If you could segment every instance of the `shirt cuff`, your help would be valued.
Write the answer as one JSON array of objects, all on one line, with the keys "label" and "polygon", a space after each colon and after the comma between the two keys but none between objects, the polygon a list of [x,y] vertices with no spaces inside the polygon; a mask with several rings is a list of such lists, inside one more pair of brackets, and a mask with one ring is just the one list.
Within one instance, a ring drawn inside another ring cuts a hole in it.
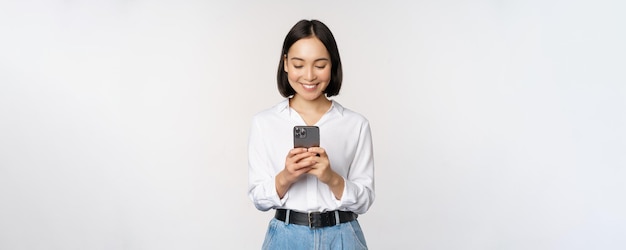
[{"label": "shirt cuff", "polygon": [[343,190],[342,197],[340,200],[336,199],[335,194],[334,194],[331,189],[331,197],[333,197],[336,205],[341,208],[341,207],[345,207],[347,204],[351,204],[355,202],[356,200],[354,195],[352,195],[353,190],[349,184],[348,180],[347,180],[342,176],[344,180],[344,186]]},{"label": "shirt cuff", "polygon": [[272,179],[272,180],[269,185],[269,186],[266,190],[266,197],[270,198],[277,208],[278,207],[282,207],[285,203],[289,195],[289,194],[288,190],[287,192],[282,199],[279,198],[277,190],[275,184],[276,186],[274,179]]}]

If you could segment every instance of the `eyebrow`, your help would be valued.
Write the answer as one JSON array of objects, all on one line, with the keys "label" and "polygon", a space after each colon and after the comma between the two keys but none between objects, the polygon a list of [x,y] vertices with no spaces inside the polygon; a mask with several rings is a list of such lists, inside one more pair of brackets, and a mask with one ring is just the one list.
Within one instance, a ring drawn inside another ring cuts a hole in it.
[{"label": "eyebrow", "polygon": [[[314,62],[323,61],[331,61],[327,58],[321,58],[314,60]],[[304,59],[297,57],[292,57],[291,60],[294,60],[305,61]]]}]

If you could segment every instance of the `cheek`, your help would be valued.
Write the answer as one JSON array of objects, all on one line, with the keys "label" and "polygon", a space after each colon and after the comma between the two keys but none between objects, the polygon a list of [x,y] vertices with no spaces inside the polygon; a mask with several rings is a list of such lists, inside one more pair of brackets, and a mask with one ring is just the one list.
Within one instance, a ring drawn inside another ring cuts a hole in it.
[{"label": "cheek", "polygon": [[287,73],[287,77],[290,82],[296,82],[298,80],[299,76],[296,74],[292,72],[294,71],[291,71]]},{"label": "cheek", "polygon": [[321,71],[320,78],[325,81],[329,81],[331,77],[331,70],[329,69],[325,69],[322,73]]}]

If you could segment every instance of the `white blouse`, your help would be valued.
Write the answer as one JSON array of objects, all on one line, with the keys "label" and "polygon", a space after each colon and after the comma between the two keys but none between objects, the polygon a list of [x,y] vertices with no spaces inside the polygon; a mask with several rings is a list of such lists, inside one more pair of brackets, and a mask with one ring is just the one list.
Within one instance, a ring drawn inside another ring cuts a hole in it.
[{"label": "white blouse", "polygon": [[359,114],[343,107],[333,100],[330,110],[314,125],[320,127],[320,147],[325,149],[329,158],[331,168],[344,178],[345,184],[341,200],[337,200],[328,186],[320,181],[315,176],[306,174],[289,188],[283,199],[279,199],[275,185],[275,176],[284,169],[287,154],[293,147],[293,127],[297,125],[307,125],[296,111],[289,107],[289,100],[285,99],[273,107],[256,114],[253,118],[249,138],[249,185],[248,194],[257,209],[264,211],[279,208],[290,209],[302,212],[328,211],[337,210],[350,211],[360,214],[365,213],[373,203],[375,197],[374,188],[374,169],[373,150],[370,127],[366,118]]}]

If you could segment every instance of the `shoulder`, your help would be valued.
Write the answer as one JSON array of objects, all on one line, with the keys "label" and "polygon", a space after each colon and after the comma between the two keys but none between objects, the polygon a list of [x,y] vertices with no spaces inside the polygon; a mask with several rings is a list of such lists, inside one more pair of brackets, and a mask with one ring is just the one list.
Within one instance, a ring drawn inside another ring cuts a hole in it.
[{"label": "shoulder", "polygon": [[345,107],[338,102],[333,100],[333,104],[337,110],[339,112],[340,112],[343,118],[348,120],[354,122],[360,123],[364,125],[369,125],[369,120],[363,115],[351,109]]},{"label": "shoulder", "polygon": [[255,114],[253,115],[252,120],[253,123],[261,123],[269,121],[273,121],[282,117],[281,114],[287,110],[289,106],[288,99],[285,99],[280,102]]}]

